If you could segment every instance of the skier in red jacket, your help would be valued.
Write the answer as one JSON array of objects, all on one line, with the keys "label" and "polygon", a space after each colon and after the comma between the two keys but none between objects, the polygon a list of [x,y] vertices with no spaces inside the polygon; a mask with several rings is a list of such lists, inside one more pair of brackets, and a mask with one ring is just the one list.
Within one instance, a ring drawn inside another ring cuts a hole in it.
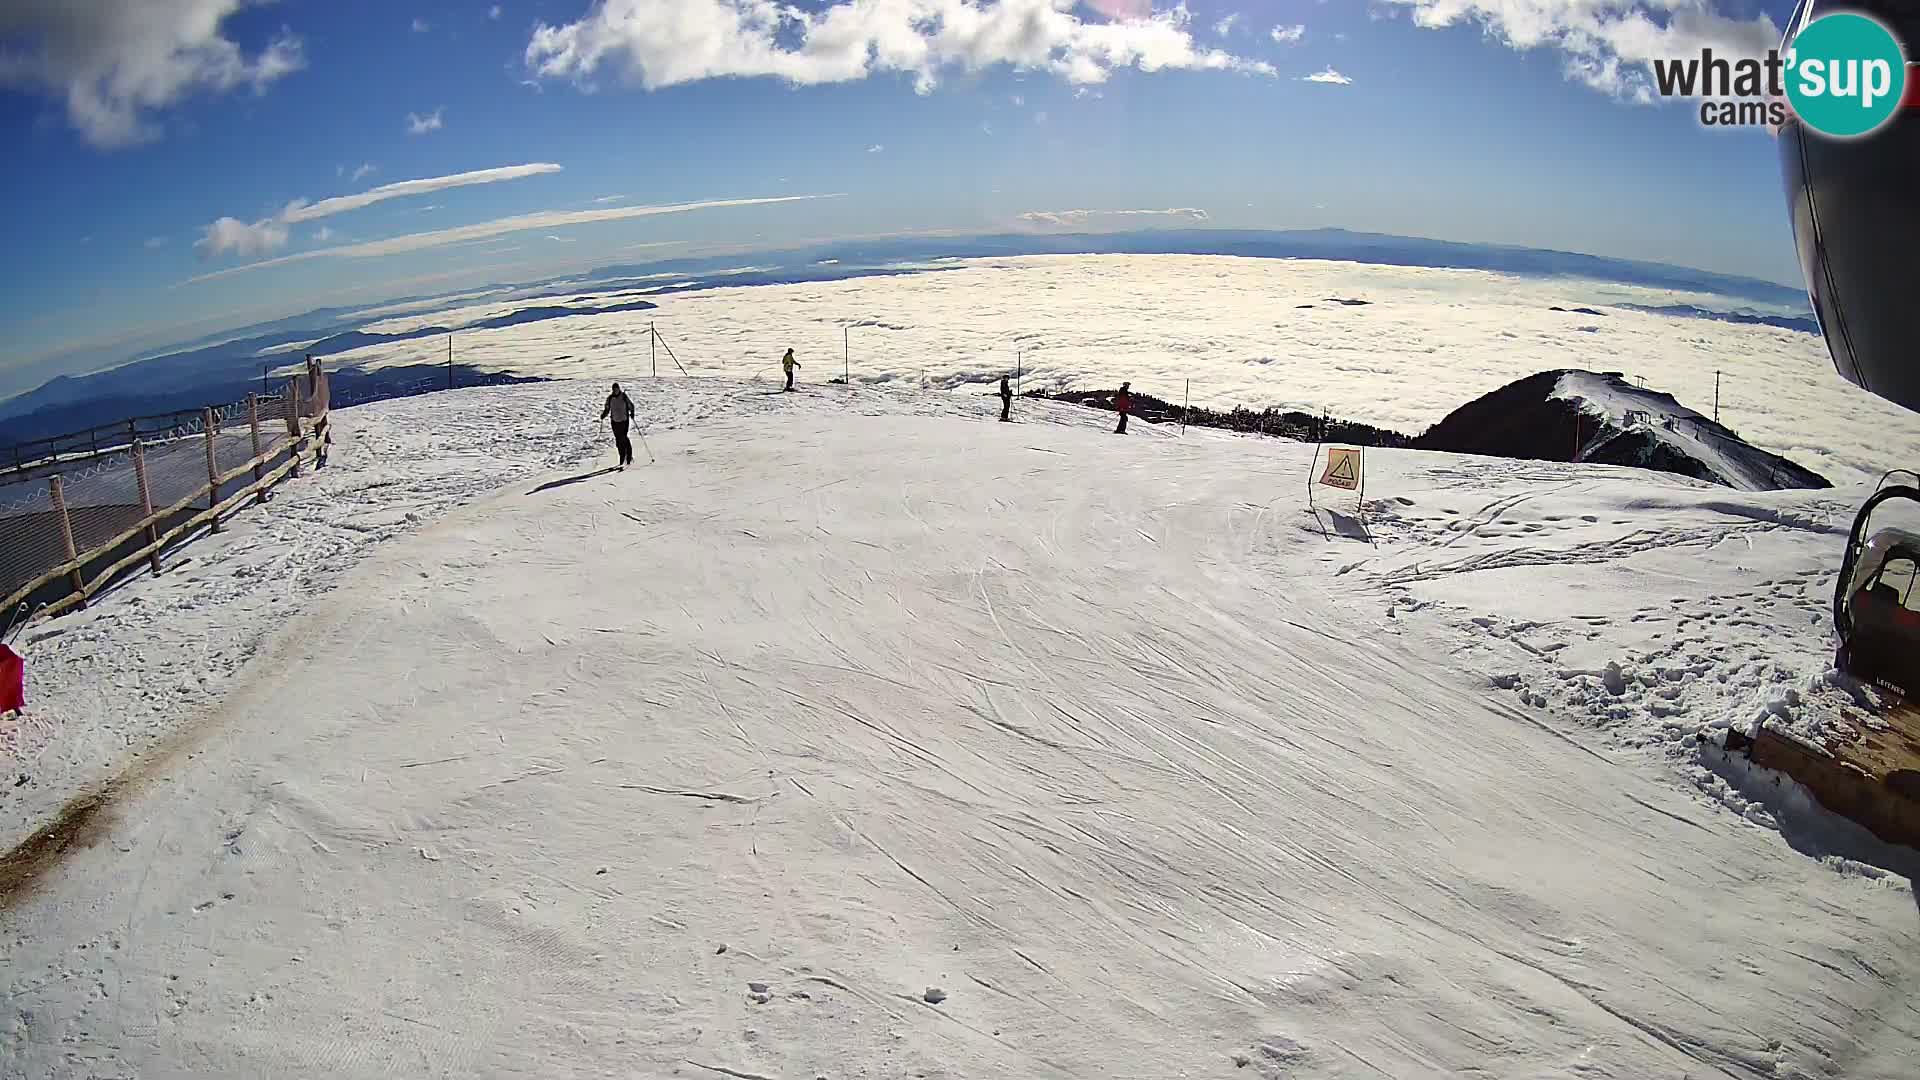
[{"label": "skier in red jacket", "polygon": [[1127,422],[1131,404],[1129,391],[1130,383],[1124,381],[1114,400],[1114,406],[1119,415],[1119,422],[1115,434],[1126,434]]}]

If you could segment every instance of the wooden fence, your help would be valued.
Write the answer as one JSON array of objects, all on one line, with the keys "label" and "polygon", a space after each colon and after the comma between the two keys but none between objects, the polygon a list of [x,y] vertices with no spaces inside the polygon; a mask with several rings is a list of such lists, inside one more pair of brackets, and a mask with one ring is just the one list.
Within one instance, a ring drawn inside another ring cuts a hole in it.
[{"label": "wooden fence", "polygon": [[[218,533],[222,518],[302,469],[302,455],[326,438],[328,391],[326,375],[315,366],[285,383],[285,392],[273,398],[251,393],[245,401],[199,411],[197,418],[168,413],[169,427],[142,438],[142,418],[42,443],[46,456],[13,455],[13,467],[0,475],[0,491],[15,495],[9,507],[0,507],[0,586],[12,586],[0,609],[9,614],[39,598],[35,617],[51,617],[79,608],[131,568],[145,561],[157,574],[165,551],[203,527]],[[97,446],[103,430],[130,435],[121,446]],[[79,440],[91,434],[94,447]]]}]

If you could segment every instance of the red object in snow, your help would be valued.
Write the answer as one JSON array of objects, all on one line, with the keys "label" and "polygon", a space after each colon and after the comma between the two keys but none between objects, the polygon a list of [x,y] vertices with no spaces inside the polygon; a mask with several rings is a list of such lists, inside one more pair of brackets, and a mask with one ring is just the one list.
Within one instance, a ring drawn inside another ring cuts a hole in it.
[{"label": "red object in snow", "polygon": [[24,660],[6,645],[0,643],[0,714],[24,709]]}]

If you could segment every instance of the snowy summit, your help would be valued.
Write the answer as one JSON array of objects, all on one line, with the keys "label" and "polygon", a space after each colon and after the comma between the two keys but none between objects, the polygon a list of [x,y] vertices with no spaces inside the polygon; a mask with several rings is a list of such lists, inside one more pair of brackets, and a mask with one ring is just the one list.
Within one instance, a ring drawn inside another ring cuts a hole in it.
[{"label": "snowy summit", "polygon": [[1747,491],[1832,487],[1827,479],[1782,456],[1755,447],[1718,422],[1680,404],[1672,395],[1632,384],[1622,374],[1561,369],[1542,372],[1514,382],[1458,408],[1410,444],[1425,449],[1554,461],[1573,461],[1656,470]]},{"label": "snowy summit", "polygon": [[1920,934],[1900,855],[1756,777],[1714,767],[1714,734],[1768,700],[1821,709],[1821,610],[1832,495],[1802,491],[1735,495],[1651,472],[1369,449],[1366,506],[1327,488],[1306,506],[1310,444],[1142,424],[1120,437],[1098,411],[1023,399],[1008,426],[995,399],[963,394],[690,379],[627,382],[653,464],[611,472],[612,450],[591,426],[606,384],[567,382],[451,391],[338,411],[334,463],[195,547],[192,568],[142,580],[25,640],[36,694],[17,787],[5,791],[11,844],[90,789],[103,795],[6,878],[6,1075],[371,1075],[1612,1077],[1906,1075],[1920,1027],[1899,988],[1915,977]]}]

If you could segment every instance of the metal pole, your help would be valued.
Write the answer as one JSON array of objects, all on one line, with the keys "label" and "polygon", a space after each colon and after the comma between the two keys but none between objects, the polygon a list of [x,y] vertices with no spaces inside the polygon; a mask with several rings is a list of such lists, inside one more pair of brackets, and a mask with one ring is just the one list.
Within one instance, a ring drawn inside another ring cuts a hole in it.
[{"label": "metal pole", "polygon": [[850,387],[850,329],[843,326],[843,385]]},{"label": "metal pole", "polygon": [[142,507],[142,517],[147,523],[146,528],[147,542],[152,548],[149,557],[150,566],[154,574],[162,572],[157,543],[159,536],[157,525],[153,520],[154,512],[143,444],[136,440],[132,449],[133,466]]},{"label": "metal pole", "polygon": [[657,333],[654,322],[650,322],[649,330],[650,359],[652,367],[652,377],[657,378],[658,374],[657,367]]},{"label": "metal pole", "polygon": [[1721,372],[1716,369],[1715,376],[1714,420],[1717,424],[1720,419],[1720,386]]},{"label": "metal pole", "polygon": [[[203,411],[206,426],[205,445],[205,455],[209,481],[209,510],[216,508],[219,500],[218,467],[215,443],[217,432],[215,410],[208,408]],[[216,533],[221,529],[216,515],[212,517],[210,531]]]},{"label": "metal pole", "polygon": [[448,339],[448,389],[454,389],[454,350],[453,335],[449,334]]},{"label": "metal pole", "polygon": [[[49,489],[51,500],[59,522],[65,554],[70,563],[76,562],[79,558],[69,513],[64,497],[62,477],[56,474],[49,477]],[[74,593],[83,593],[84,585],[80,568],[76,564],[68,575]],[[83,596],[79,606],[86,606]]]},{"label": "metal pole", "polygon": [[1185,396],[1183,399],[1183,408],[1180,433],[1184,436],[1184,432],[1187,422],[1188,412],[1190,404],[1190,378],[1186,382]]}]

